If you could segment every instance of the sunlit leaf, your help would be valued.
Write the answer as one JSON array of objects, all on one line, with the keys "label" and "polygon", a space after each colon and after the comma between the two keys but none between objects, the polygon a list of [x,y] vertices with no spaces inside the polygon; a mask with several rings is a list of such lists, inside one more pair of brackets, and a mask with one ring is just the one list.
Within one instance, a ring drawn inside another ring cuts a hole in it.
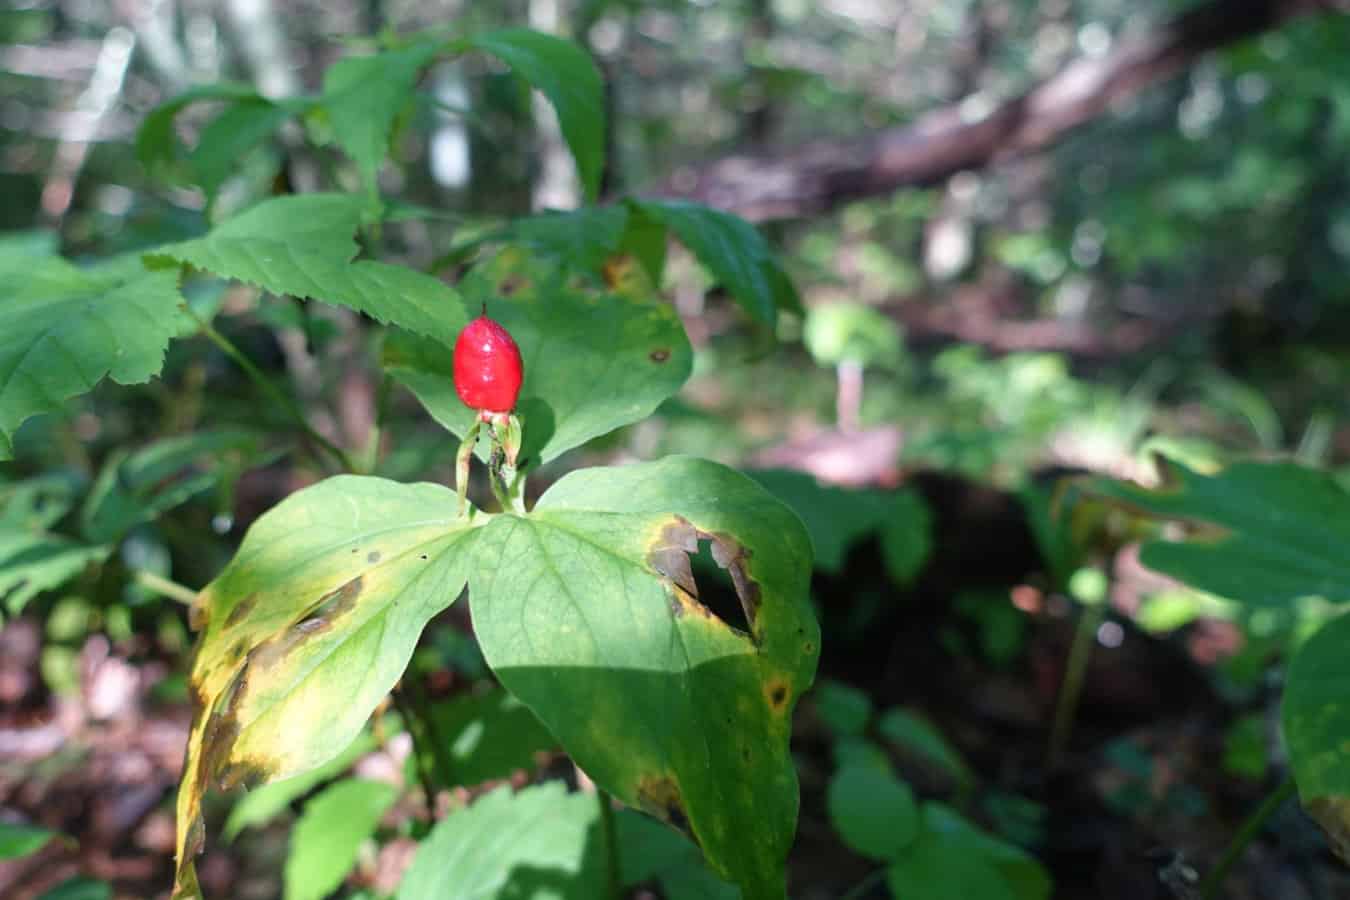
[{"label": "sunlit leaf", "polygon": [[560,782],[550,782],[513,793],[504,785],[478,798],[470,807],[453,813],[439,823],[422,843],[400,887],[397,900],[489,900],[546,896],[555,900],[593,900],[606,894],[598,823],[599,811],[595,797],[568,793]]},{"label": "sunlit leaf", "polygon": [[470,552],[484,518],[472,511],[460,518],[455,493],[432,484],[403,485],[375,478],[340,476],[295,493],[258,520],[249,530],[233,562],[196,598],[193,621],[201,631],[190,681],[196,711],[178,801],[178,896],[196,896],[192,859],[204,841],[200,801],[208,787],[277,780],[312,769],[332,759],[355,738],[375,706],[403,673],[425,622],[456,599],[466,584]]},{"label": "sunlit leaf", "polygon": [[[703,460],[674,457],[656,463],[572,472],[551,487],[528,517],[498,516],[480,536],[470,590],[475,629],[487,659],[505,686],[529,705],[594,781],[621,799],[693,835],[712,867],[754,900],[784,897],[784,861],[795,830],[798,798],[795,771],[788,749],[792,707],[813,676],[820,637],[807,598],[810,544],[798,519],[763,489],[735,471]],[[714,601],[695,584],[688,558],[705,540],[734,583],[750,633],[731,627],[706,604]]]},{"label": "sunlit leaf", "polygon": [[322,900],[339,886],[355,862],[360,845],[371,837],[383,814],[396,798],[397,790],[387,783],[363,779],[349,779],[333,784],[307,803],[291,835],[291,844],[284,871],[285,900]]},{"label": "sunlit leaf", "polygon": [[[657,298],[637,298],[575,283],[561,266],[526,256],[520,250],[506,250],[490,263],[475,269],[460,286],[466,307],[476,311],[485,303],[489,314],[510,332],[521,350],[525,377],[517,406],[524,423],[523,459],[547,461],[575,446],[647,416],[687,380],[692,364],[692,350],[674,309]],[[391,335],[385,346],[386,370],[412,390],[438,423],[463,436],[475,415],[460,401],[453,384],[453,341],[416,340],[405,335]]]}]

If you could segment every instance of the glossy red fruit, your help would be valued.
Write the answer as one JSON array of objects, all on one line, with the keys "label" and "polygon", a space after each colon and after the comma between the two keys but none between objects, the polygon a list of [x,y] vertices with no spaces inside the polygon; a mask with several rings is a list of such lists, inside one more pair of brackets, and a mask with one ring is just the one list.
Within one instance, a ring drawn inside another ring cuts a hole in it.
[{"label": "glossy red fruit", "polygon": [[458,395],[465,405],[480,412],[507,413],[514,409],[523,378],[523,368],[519,350],[514,340],[502,326],[483,315],[466,325],[458,337],[454,349],[454,383]]}]

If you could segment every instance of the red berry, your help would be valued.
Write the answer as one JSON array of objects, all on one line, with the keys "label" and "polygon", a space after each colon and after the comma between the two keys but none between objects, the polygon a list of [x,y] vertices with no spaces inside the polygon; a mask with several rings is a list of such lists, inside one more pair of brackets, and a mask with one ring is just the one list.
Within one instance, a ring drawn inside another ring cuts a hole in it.
[{"label": "red berry", "polygon": [[465,405],[480,412],[507,413],[513,410],[521,387],[523,372],[521,357],[515,341],[503,327],[483,314],[468,324],[458,336],[454,350],[454,383],[458,395]]}]

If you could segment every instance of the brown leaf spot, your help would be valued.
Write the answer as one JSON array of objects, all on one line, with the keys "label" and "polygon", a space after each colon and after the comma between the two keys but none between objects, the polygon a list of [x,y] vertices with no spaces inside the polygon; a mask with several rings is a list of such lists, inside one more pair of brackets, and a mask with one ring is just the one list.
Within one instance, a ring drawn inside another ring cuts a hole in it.
[{"label": "brown leaf spot", "polygon": [[257,604],[259,597],[258,592],[253,592],[238,602],[230,612],[225,621],[225,627],[230,628],[234,627],[250,614]]},{"label": "brown leaf spot", "polygon": [[764,685],[764,693],[771,709],[775,712],[781,713],[785,708],[790,695],[789,687],[786,681],[780,677],[767,679]]},{"label": "brown leaf spot", "polygon": [[195,632],[201,632],[206,628],[209,622],[210,614],[206,592],[201,592],[195,597],[188,610],[188,620],[189,628]]},{"label": "brown leaf spot", "polygon": [[649,358],[656,363],[664,363],[670,358],[671,354],[670,350],[667,348],[661,348],[654,350],[649,354]]},{"label": "brown leaf spot", "polygon": [[366,558],[368,563],[373,565],[379,562],[382,557],[381,553],[378,551],[371,551]]},{"label": "brown leaf spot", "polygon": [[697,842],[691,831],[678,785],[672,776],[665,775],[646,775],[639,778],[637,793],[639,804],[644,811],[676,828]]},{"label": "brown leaf spot", "polygon": [[500,282],[498,290],[501,295],[508,298],[520,290],[529,286],[529,279],[515,273],[507,276]]}]

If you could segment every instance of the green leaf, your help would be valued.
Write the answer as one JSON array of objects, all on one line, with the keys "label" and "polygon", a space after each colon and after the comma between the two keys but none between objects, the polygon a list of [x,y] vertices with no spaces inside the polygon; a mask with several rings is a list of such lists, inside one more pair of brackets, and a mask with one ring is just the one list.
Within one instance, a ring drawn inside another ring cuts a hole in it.
[{"label": "green leaf", "polygon": [[603,82],[599,71],[590,56],[576,44],[558,37],[522,28],[509,28],[473,35],[464,40],[464,44],[496,56],[547,97],[556,111],[562,132],[574,157],[587,199],[593,202],[597,199],[604,165],[605,143],[605,106]]},{"label": "green leaf", "polygon": [[[530,706],[595,782],[619,798],[693,834],[714,870],[739,886],[749,900],[784,898],[784,861],[795,830],[798,797],[795,771],[788,749],[791,709],[813,677],[820,636],[808,602],[809,541],[797,517],[744,475],[711,462],[674,456],[656,463],[572,472],[551,487],[528,517],[497,516],[481,536],[470,591],[475,629],[488,662],[508,689]],[[713,555],[730,575],[751,630],[748,634],[726,624],[700,598],[688,559],[702,541],[711,542]]]},{"label": "green leaf", "polygon": [[1195,527],[1192,536],[1184,544],[1152,540],[1140,550],[1143,564],[1206,592],[1251,605],[1283,605],[1302,597],[1317,596],[1333,602],[1350,602],[1350,568],[1345,551],[1350,544],[1350,495],[1329,474],[1287,463],[1238,463],[1210,477],[1159,458],[1166,475],[1165,486],[1152,490],[1105,479],[1093,481],[1087,490],[1158,517],[1183,520]]},{"label": "green leaf", "polygon": [[567,793],[565,786],[556,781],[513,792],[505,784],[482,796],[466,809],[454,812],[436,826],[421,845],[398,891],[398,900],[488,900],[492,898],[552,898],[556,900],[592,900],[605,894],[605,880],[599,854],[598,806],[593,796]]},{"label": "green leaf", "polygon": [[971,777],[971,771],[963,758],[933,725],[916,713],[900,707],[893,707],[882,714],[878,723],[878,730],[882,737],[906,751],[917,754],[946,769],[959,780],[964,781]]},{"label": "green leaf", "polygon": [[863,366],[895,366],[900,360],[902,352],[901,330],[893,320],[870,306],[856,303],[831,303],[813,307],[806,318],[803,334],[804,343],[819,365],[836,366],[846,362],[856,363]]},{"label": "green leaf", "polygon": [[813,477],[802,472],[783,470],[755,470],[746,473],[790,507],[800,516],[810,535],[815,554],[815,564],[819,570],[834,574],[842,573],[847,550],[861,538],[877,530],[890,514],[890,501],[885,495],[874,491],[852,490],[821,484]]},{"label": "green leaf", "polygon": [[631,200],[632,204],[653,220],[669,228],[740,304],[752,318],[768,325],[774,325],[779,309],[800,313],[802,309],[799,298],[763,236],[749,223],[733,215],[688,201],[664,200]]},{"label": "green leaf", "polygon": [[347,57],[331,65],[325,74],[320,104],[327,113],[337,141],[344,151],[357,163],[368,190],[375,192],[378,169],[389,151],[390,138],[395,119],[411,100],[414,87],[423,69],[442,49],[441,43],[419,42],[407,47],[362,57]]},{"label": "green leaf", "polygon": [[113,894],[111,886],[105,882],[83,877],[76,877],[67,880],[41,895],[37,900],[112,900]]},{"label": "green leaf", "polygon": [[260,97],[242,99],[225,108],[203,128],[196,146],[187,156],[187,164],[194,182],[202,187],[209,203],[215,198],[221,185],[236,171],[248,153],[272,135],[282,123],[292,115],[291,111]]},{"label": "green leaf", "polygon": [[410,269],[368,260],[351,262],[359,250],[353,236],[361,221],[363,203],[360,198],[337,194],[309,194],[270,198],[223,223],[201,238],[164,246],[146,255],[148,261],[188,264],[217,275],[256,285],[274,293],[318,300],[351,308],[374,318],[450,344],[468,319],[453,289],[434,278]]},{"label": "green leaf", "polygon": [[869,765],[850,765],[840,770],[831,780],[827,794],[827,802],[831,823],[846,845],[865,857],[880,861],[892,859],[916,838],[919,832],[919,813],[912,792],[907,785],[890,774]]},{"label": "green leaf", "polygon": [[888,884],[897,896],[919,900],[962,900],[973,897],[992,900],[1049,900],[1053,884],[1041,864],[1023,850],[984,833],[947,806],[931,802],[924,805],[921,834],[893,862],[888,872]]},{"label": "green leaf", "polygon": [[285,900],[322,900],[338,887],[354,864],[361,844],[372,836],[380,819],[397,797],[397,790],[387,783],[362,779],[348,779],[331,785],[307,804],[291,836],[291,845],[284,869]]},{"label": "green leaf", "polygon": [[509,777],[518,770],[532,771],[535,767],[535,754],[557,747],[553,737],[521,702],[504,691],[495,687],[482,693],[461,695],[432,707],[430,714],[436,739],[446,743],[456,784],[468,786]]},{"label": "green leaf", "polygon": [[356,760],[376,747],[376,741],[367,733],[363,732],[340,754],[324,764],[292,777],[266,784],[247,792],[235,803],[222,830],[227,840],[232,840],[245,828],[264,824],[278,815],[292,803],[326,781],[333,779],[347,770]]},{"label": "green leaf", "polygon": [[615,815],[617,843],[621,850],[621,883],[627,889],[653,880],[659,883],[665,900],[739,900],[740,890],[718,878],[706,865],[697,847],[672,828],[636,811],[625,809]]},{"label": "green leaf", "polygon": [[[527,257],[519,250],[508,250],[472,272],[461,285],[467,308],[476,310],[486,302],[488,313],[511,333],[520,348],[525,370],[518,409],[524,424],[523,460],[547,462],[569,449],[626,424],[643,419],[683,384],[692,368],[692,352],[678,316],[670,306],[656,298],[638,298],[575,284],[562,267],[547,261]],[[396,380],[410,388],[439,424],[462,437],[476,415],[460,401],[453,385],[453,340],[428,341],[392,333],[385,345],[385,367]]]},{"label": "green leaf", "polygon": [[118,259],[90,269],[79,269],[56,256],[33,259],[0,260],[0,283],[12,285],[0,314],[0,460],[12,458],[14,430],[31,415],[62,410],[66,400],[92,389],[106,375],[125,385],[147,381],[162,368],[167,341],[186,332],[192,324],[179,308],[184,301],[178,290],[176,272],[149,272]]},{"label": "green leaf", "polygon": [[1350,688],[1350,655],[1345,651],[1350,644],[1350,614],[1344,614],[1323,626],[1298,651],[1290,663],[1282,706],[1283,728],[1293,772],[1302,804],[1327,830],[1338,853],[1344,858],[1350,858],[1350,740],[1350,705],[1345,701]]},{"label": "green leaf", "polygon": [[38,594],[58,587],[77,576],[91,563],[104,560],[112,549],[104,545],[87,545],[45,530],[64,515],[73,501],[73,484],[59,476],[47,476],[7,486],[0,496],[4,503],[0,508],[0,599],[9,613],[17,614]]},{"label": "green leaf", "polygon": [[471,510],[460,518],[455,493],[437,484],[402,485],[376,478],[337,476],[294,494],[259,519],[248,531],[234,560],[199,595],[192,609],[193,624],[201,631],[190,680],[196,710],[178,802],[178,871],[176,897],[197,895],[191,861],[204,842],[200,800],[209,785],[232,786],[290,777],[330,761],[356,737],[370,713],[404,671],[425,622],[455,600],[465,586],[471,549],[485,518]]},{"label": "green leaf", "polygon": [[174,121],[177,115],[190,104],[201,101],[237,101],[247,103],[269,103],[253,87],[244,84],[218,82],[194,87],[159,105],[146,116],[136,137],[136,151],[138,159],[154,177],[173,179],[176,174],[174,170],[183,158],[183,150],[174,132]]},{"label": "green leaf", "polygon": [[608,258],[619,250],[625,236],[629,215],[627,206],[586,207],[566,212],[551,211],[514,220],[507,232],[522,244],[554,255],[572,267],[598,273]]},{"label": "green leaf", "polygon": [[16,859],[37,852],[51,840],[58,836],[57,832],[40,827],[0,822],[0,860]]},{"label": "green leaf", "polygon": [[836,737],[862,735],[871,719],[873,709],[871,701],[867,694],[854,686],[832,679],[823,679],[813,691],[819,717]]},{"label": "green leaf", "polygon": [[164,513],[217,484],[232,458],[244,459],[258,454],[262,440],[259,434],[239,429],[218,429],[164,439],[132,453],[123,450],[114,452],[103,467],[81,510],[81,531],[88,541],[103,543],[114,541],[136,525],[154,520]]},{"label": "green leaf", "polygon": [[921,495],[911,490],[900,490],[893,493],[889,511],[880,533],[882,555],[888,574],[898,584],[909,584],[919,574],[933,550],[931,515],[927,504]]}]

